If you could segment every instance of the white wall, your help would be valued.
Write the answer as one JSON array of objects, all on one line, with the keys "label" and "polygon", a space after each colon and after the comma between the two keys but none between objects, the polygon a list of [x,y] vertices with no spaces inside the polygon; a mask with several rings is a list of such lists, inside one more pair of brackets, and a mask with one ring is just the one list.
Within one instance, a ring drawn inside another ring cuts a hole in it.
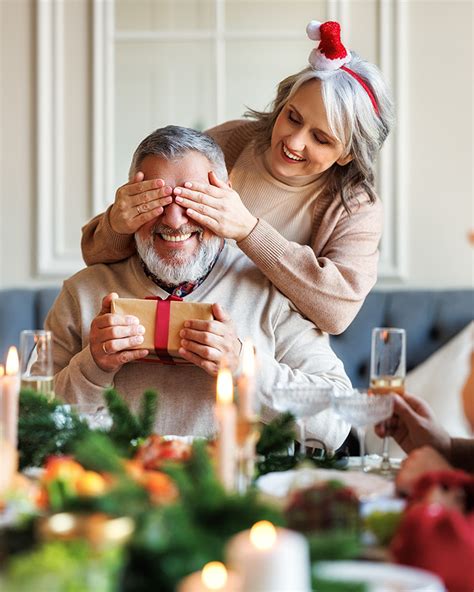
[{"label": "white wall", "polygon": [[[467,232],[474,227],[473,172],[473,49],[472,40],[474,2],[467,0],[412,0],[406,3],[405,60],[401,66],[403,117],[399,121],[400,152],[403,162],[403,184],[401,191],[404,217],[402,239],[405,268],[404,286],[449,287],[472,286],[474,273],[473,248],[468,245]],[[38,272],[37,225],[38,216],[36,86],[38,73],[36,65],[36,30],[37,4],[32,0],[0,0],[0,79],[1,83],[0,128],[0,287],[42,285],[48,283],[59,283],[64,275],[59,266],[46,274]],[[67,14],[65,21],[65,94],[64,183],[59,202],[53,204],[52,212],[58,222],[43,232],[45,241],[50,240],[50,232],[57,232],[58,261],[67,261],[77,253],[81,226],[92,212],[91,49],[91,4],[86,0],[66,0]],[[364,53],[364,35],[362,31],[352,41],[353,47]],[[351,2],[349,15],[375,2]]]}]

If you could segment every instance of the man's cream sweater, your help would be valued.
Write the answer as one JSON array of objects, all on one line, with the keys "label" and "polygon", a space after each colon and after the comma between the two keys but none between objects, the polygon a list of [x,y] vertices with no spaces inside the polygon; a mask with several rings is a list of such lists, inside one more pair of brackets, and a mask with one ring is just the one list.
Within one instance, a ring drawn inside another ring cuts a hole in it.
[{"label": "man's cream sweater", "polygon": [[[55,393],[69,403],[99,402],[104,388],[113,384],[135,407],[145,389],[154,388],[159,392],[160,402],[155,429],[158,433],[165,434],[210,436],[215,430],[213,405],[215,400],[215,379],[196,366],[167,366],[151,363],[137,362],[126,364],[115,374],[102,371],[94,362],[88,345],[91,320],[99,313],[103,296],[113,291],[124,297],[144,298],[151,295],[166,298],[168,294],[146,277],[137,257],[133,256],[124,261],[110,265],[98,264],[81,271],[66,281],[46,321],[46,327],[54,332]],[[295,308],[239,250],[226,244],[208,278],[184,300],[221,304],[231,315],[240,338],[251,337],[257,349],[259,389],[264,403],[262,420],[266,422],[276,415],[272,398],[272,385],[292,379],[347,389],[350,385],[341,362],[330,348],[328,336],[322,333],[309,321],[301,316]],[[309,433],[333,449],[341,445],[350,428],[329,409],[309,421]]]}]

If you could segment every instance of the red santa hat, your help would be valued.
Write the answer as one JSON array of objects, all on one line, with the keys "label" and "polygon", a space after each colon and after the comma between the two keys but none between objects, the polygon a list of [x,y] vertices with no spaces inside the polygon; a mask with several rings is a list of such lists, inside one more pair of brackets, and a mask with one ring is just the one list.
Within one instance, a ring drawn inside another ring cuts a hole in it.
[{"label": "red santa hat", "polygon": [[340,26],[338,22],[330,21],[323,23],[313,20],[307,26],[306,31],[309,38],[319,42],[318,46],[313,49],[309,57],[309,62],[315,70],[336,70],[351,60],[351,56],[342,43],[340,37]]},{"label": "red santa hat", "polygon": [[355,72],[345,65],[351,61],[352,57],[341,42],[340,35],[340,24],[334,21],[328,21],[324,23],[313,20],[307,25],[306,30],[308,37],[312,40],[320,42],[311,52],[308,60],[313,69],[319,72],[331,72],[339,69],[343,70],[357,81],[363,88],[367,94],[377,115],[379,115],[379,108],[373,92],[366,82]]}]

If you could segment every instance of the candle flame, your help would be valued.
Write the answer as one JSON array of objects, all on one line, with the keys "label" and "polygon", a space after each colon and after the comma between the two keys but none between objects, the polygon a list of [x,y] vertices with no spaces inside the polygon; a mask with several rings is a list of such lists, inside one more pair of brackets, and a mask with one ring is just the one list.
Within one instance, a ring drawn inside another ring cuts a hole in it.
[{"label": "candle flame", "polygon": [[249,377],[253,377],[255,374],[255,354],[254,347],[252,341],[248,338],[246,338],[243,343],[242,350],[242,374]]},{"label": "candle flame", "polygon": [[250,542],[258,549],[263,550],[270,549],[275,543],[277,537],[277,533],[275,527],[271,522],[265,520],[257,522],[253,525],[250,531]]},{"label": "candle flame", "polygon": [[222,562],[214,561],[207,564],[203,567],[201,575],[201,579],[206,588],[212,590],[222,590],[227,582],[228,576],[226,568]]},{"label": "candle flame", "polygon": [[8,351],[6,363],[6,374],[10,376],[17,375],[19,370],[19,360],[18,353],[16,347],[11,346]]},{"label": "candle flame", "polygon": [[5,373],[3,364],[0,364],[0,378],[4,376],[4,372]]},{"label": "candle flame", "polygon": [[227,404],[232,403],[233,399],[233,383],[232,374],[229,368],[220,368],[217,377],[216,398],[218,403]]}]

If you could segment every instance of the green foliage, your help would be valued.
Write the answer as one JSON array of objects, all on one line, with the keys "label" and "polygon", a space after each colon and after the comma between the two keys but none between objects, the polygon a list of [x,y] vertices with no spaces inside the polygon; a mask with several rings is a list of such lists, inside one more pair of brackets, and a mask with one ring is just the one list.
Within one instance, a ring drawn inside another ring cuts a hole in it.
[{"label": "green foliage", "polygon": [[50,592],[103,592],[114,592],[117,588],[119,569],[121,562],[121,552],[117,549],[108,550],[99,554],[93,551],[85,541],[73,541],[71,542],[52,542],[43,544],[33,551],[18,555],[10,561],[2,587],[3,592],[30,592],[34,590],[44,590]]},{"label": "green foliage", "polygon": [[[75,411],[58,400],[50,401],[43,395],[31,390],[22,390],[20,394],[20,411],[18,428],[20,469],[30,466],[41,466],[48,456],[71,453],[81,449],[76,445],[91,433],[104,434],[104,430],[90,430],[86,420],[81,419]],[[106,432],[108,441],[123,455],[130,456],[133,452],[135,444],[152,433],[158,402],[158,394],[153,391],[146,391],[143,395],[139,412],[134,416],[123,398],[113,389],[108,389],[104,394],[109,413],[113,421],[112,427]],[[108,451],[104,451],[101,462],[105,461]]]},{"label": "green foliage", "polygon": [[179,580],[187,574],[202,568],[205,563],[214,560],[222,560],[226,541],[234,534],[252,526],[258,520],[267,519],[276,524],[282,524],[282,517],[279,511],[259,501],[254,491],[241,495],[227,493],[216,478],[212,465],[203,442],[195,442],[193,452],[188,462],[181,464],[171,464],[164,469],[174,480],[180,492],[179,501],[172,505],[154,509],[142,515],[137,522],[137,530],[130,549],[129,561],[124,577],[124,592],[138,592],[158,589],[164,592],[174,590]]},{"label": "green foliage", "polygon": [[74,443],[73,451],[75,459],[85,468],[93,471],[119,474],[123,474],[123,463],[108,433],[94,432],[90,431]]},{"label": "green foliage", "polygon": [[73,450],[74,456],[79,463],[87,469],[113,475],[115,479],[114,486],[106,493],[100,496],[92,496],[78,497],[68,482],[60,479],[53,480],[47,484],[49,504],[53,511],[90,512],[103,512],[110,515],[120,516],[125,515],[134,517],[146,511],[150,506],[149,496],[145,489],[138,484],[125,473],[122,460],[107,434],[99,432],[91,432],[76,442]]},{"label": "green foliage", "polygon": [[21,469],[30,466],[41,466],[49,455],[70,453],[75,442],[90,431],[88,425],[79,418],[77,414],[63,406],[61,402],[48,400],[47,397],[32,390],[21,390],[20,395],[18,433],[19,463]]},{"label": "green foliage", "polygon": [[364,583],[358,582],[343,582],[332,580],[327,580],[313,575],[312,582],[312,588],[313,592],[366,592],[368,588]]},{"label": "green foliage", "polygon": [[344,451],[338,451],[332,455],[323,454],[319,456],[314,455],[304,456],[297,454],[289,454],[288,451],[293,446],[295,438],[294,417],[291,413],[283,413],[275,418],[268,424],[263,426],[256,450],[260,458],[257,464],[257,477],[270,472],[291,470],[303,462],[318,468],[327,468],[342,469],[346,468],[348,460],[348,454]]},{"label": "green foliage", "polygon": [[268,424],[263,427],[261,433],[257,446],[257,454],[264,456],[271,454],[281,453],[287,451],[295,439],[294,416],[290,413],[283,413],[275,418]]},{"label": "green foliage", "polygon": [[344,530],[332,530],[308,535],[307,537],[310,549],[310,556],[312,562],[327,560],[337,560],[352,559],[358,556],[361,550],[361,544],[359,534],[349,530]]},{"label": "green foliage", "polygon": [[139,413],[137,415],[133,414],[126,402],[112,387],[104,392],[104,397],[106,401],[108,409],[113,421],[113,425],[107,434],[123,454],[130,456],[133,452],[135,443],[149,436],[152,432],[158,404],[158,396],[156,392],[149,390],[143,394]]}]

